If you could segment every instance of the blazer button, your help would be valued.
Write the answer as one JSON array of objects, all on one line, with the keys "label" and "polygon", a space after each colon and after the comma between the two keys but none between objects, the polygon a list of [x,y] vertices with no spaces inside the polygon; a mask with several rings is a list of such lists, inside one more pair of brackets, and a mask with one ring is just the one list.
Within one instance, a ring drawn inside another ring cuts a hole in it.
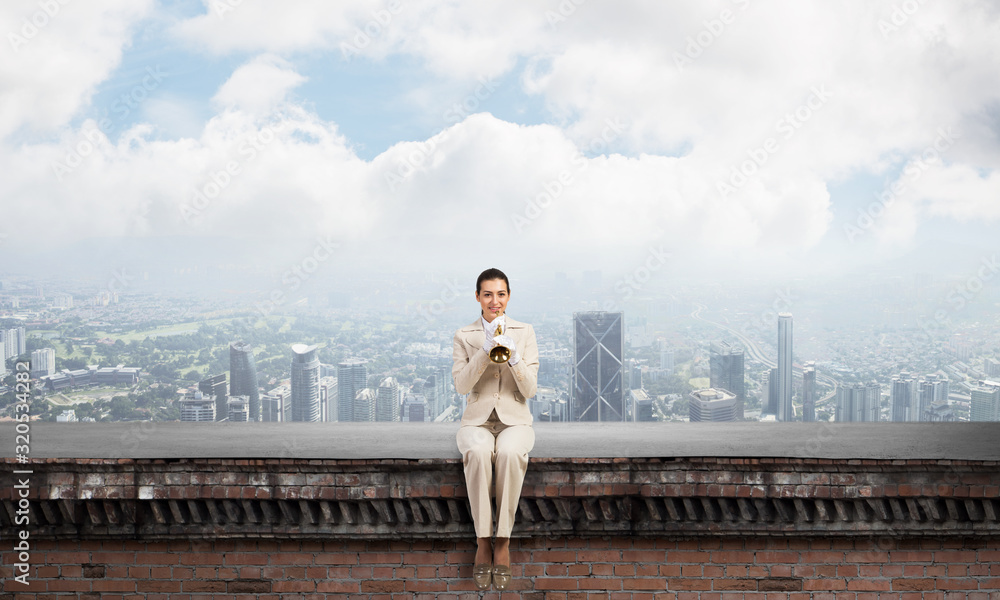
[{"label": "blazer button", "polygon": [[499,373],[495,373],[495,378],[499,378],[500,376],[500,374]]},{"label": "blazer button", "polygon": [[497,393],[494,394],[495,398],[499,398],[499,394]]}]

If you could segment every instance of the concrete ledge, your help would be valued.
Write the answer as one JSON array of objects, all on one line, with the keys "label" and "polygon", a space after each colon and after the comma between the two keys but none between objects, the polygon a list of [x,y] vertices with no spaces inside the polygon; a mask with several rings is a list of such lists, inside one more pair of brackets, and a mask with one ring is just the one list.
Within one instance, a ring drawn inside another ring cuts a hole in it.
[{"label": "concrete ledge", "polygon": [[[754,458],[768,457],[883,460],[910,459],[1000,461],[1000,423],[699,423],[695,424],[627,423],[535,423],[536,443],[531,458],[680,458],[705,457]],[[265,459],[276,458],[301,459],[459,459],[455,438],[459,424],[411,423],[224,423],[128,422],[120,423],[31,423],[30,458],[123,458],[148,459],[219,458]],[[14,458],[14,423],[1,423],[0,428],[0,458]]]}]

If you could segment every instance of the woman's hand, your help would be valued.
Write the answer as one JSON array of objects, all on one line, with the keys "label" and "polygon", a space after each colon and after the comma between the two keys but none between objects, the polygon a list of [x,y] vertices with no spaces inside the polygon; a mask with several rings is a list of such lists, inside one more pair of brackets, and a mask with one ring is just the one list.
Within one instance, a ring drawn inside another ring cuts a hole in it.
[{"label": "woman's hand", "polygon": [[485,338],[483,346],[483,350],[488,354],[492,348],[496,345],[495,340],[491,331],[485,331]]},{"label": "woman's hand", "polygon": [[495,337],[491,340],[497,345],[503,346],[509,349],[511,353],[511,357],[507,362],[512,366],[519,362],[520,358],[516,345],[513,339],[505,334]]}]

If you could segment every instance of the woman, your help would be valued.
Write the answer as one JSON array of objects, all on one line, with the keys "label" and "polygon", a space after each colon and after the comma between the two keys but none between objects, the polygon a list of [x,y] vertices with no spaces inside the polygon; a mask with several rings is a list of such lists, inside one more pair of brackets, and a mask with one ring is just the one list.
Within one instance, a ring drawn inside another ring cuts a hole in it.
[{"label": "woman", "polygon": [[[453,339],[453,374],[456,392],[469,395],[457,439],[458,447],[462,455],[469,498],[478,544],[472,575],[479,591],[489,589],[491,584],[498,590],[506,589],[511,579],[509,540],[530,451],[534,443],[531,413],[525,400],[535,395],[539,363],[536,339],[532,326],[507,317],[505,311],[511,293],[507,275],[496,269],[486,269],[477,279],[476,298],[481,307],[481,315],[471,324],[458,330]],[[510,350],[510,359],[499,364],[492,361],[488,352],[498,344]],[[490,488],[494,478],[496,505],[496,542],[491,548],[492,518]]]}]

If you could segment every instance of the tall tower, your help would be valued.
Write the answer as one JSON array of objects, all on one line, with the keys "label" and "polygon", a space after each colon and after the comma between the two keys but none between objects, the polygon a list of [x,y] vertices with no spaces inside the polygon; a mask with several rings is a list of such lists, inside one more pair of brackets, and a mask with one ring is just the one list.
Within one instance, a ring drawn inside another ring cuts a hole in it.
[{"label": "tall tower", "polygon": [[376,407],[376,421],[400,421],[399,383],[395,378],[390,376],[385,378],[381,381],[377,390]]},{"label": "tall tower", "polygon": [[230,396],[244,396],[248,397],[249,420],[255,422],[261,420],[261,407],[257,375],[254,356],[252,347],[249,343],[240,341],[230,343]]},{"label": "tall tower", "polygon": [[337,420],[341,422],[350,422],[354,420],[354,402],[358,392],[367,387],[367,362],[362,359],[348,359],[338,364],[338,397]]},{"label": "tall tower", "polygon": [[724,389],[737,397],[736,412],[736,420],[742,420],[743,416],[745,397],[744,353],[742,349],[735,348],[726,342],[711,343],[710,350],[710,387],[714,389]]},{"label": "tall tower", "polygon": [[778,313],[778,349],[777,372],[778,385],[776,417],[778,421],[790,421],[795,420],[792,405],[793,365],[792,352],[792,315],[788,313]]},{"label": "tall tower", "polygon": [[777,415],[777,404],[778,392],[777,375],[778,371],[777,368],[769,368],[763,374],[762,378],[761,413],[766,414]]},{"label": "tall tower", "polygon": [[971,389],[970,421],[978,422],[991,421],[1000,421],[1000,386],[991,381],[981,380],[978,385],[973,386]]},{"label": "tall tower", "polygon": [[899,422],[919,420],[919,390],[918,385],[909,372],[904,371],[891,380],[890,421]]},{"label": "tall tower", "polygon": [[206,397],[211,396],[215,397],[216,405],[216,418],[221,421],[226,418],[228,411],[228,397],[227,390],[226,375],[224,373],[208,378],[199,382],[198,388]]},{"label": "tall tower", "polygon": [[295,344],[291,348],[293,354],[291,368],[291,421],[320,421],[320,395],[319,388],[320,362],[317,355],[317,345]]},{"label": "tall tower", "polygon": [[32,351],[31,355],[30,366],[30,377],[37,378],[54,375],[55,371],[55,350],[51,348],[43,348]]},{"label": "tall tower", "polygon": [[624,333],[622,312],[591,311],[574,313],[574,363],[571,408],[571,421],[624,421],[626,417],[623,383],[623,359]]},{"label": "tall tower", "polygon": [[808,362],[804,364],[803,375],[802,395],[803,413],[803,422],[812,422],[816,420],[815,415],[816,389],[816,371],[814,362]]},{"label": "tall tower", "polygon": [[370,422],[376,420],[376,408],[377,400],[376,391],[371,388],[363,387],[357,393],[354,401],[353,420],[356,422]]}]

